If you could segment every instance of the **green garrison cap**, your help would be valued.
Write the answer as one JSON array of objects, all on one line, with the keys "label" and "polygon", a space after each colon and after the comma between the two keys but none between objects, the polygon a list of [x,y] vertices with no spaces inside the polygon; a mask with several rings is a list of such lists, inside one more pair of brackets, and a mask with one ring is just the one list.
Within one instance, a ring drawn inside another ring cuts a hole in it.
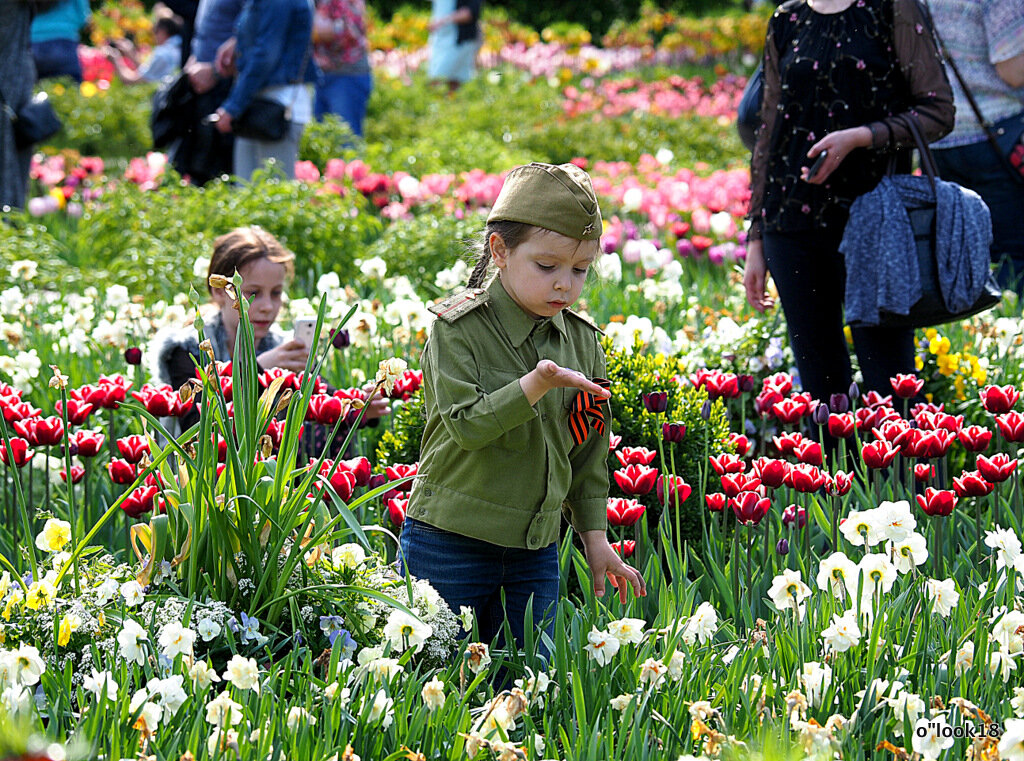
[{"label": "green garrison cap", "polygon": [[547,229],[577,240],[598,240],[602,233],[602,216],[589,174],[573,164],[552,165],[537,162],[515,168],[507,175],[498,197],[486,221],[510,221],[528,224]]}]

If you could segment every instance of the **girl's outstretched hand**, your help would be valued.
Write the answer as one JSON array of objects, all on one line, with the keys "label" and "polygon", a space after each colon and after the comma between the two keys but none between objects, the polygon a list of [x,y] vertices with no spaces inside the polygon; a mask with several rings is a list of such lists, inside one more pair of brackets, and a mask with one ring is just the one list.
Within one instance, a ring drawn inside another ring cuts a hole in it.
[{"label": "girl's outstretched hand", "polygon": [[575,388],[592,394],[601,399],[610,398],[610,392],[593,382],[581,373],[571,369],[561,367],[552,360],[541,359],[535,368],[520,379],[520,384],[530,404],[534,404],[549,391],[556,388]]},{"label": "girl's outstretched hand", "polygon": [[602,598],[605,593],[605,576],[613,587],[618,590],[620,602],[626,604],[629,587],[632,587],[634,594],[638,597],[646,596],[646,585],[640,573],[624,562],[617,552],[611,547],[603,530],[584,531],[581,535],[584,544],[586,559],[592,575],[595,595]]}]

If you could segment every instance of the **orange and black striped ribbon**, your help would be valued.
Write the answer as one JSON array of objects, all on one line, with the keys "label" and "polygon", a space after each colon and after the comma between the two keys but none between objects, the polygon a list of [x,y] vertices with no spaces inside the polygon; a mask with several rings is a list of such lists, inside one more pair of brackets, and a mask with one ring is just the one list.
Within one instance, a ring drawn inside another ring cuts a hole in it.
[{"label": "orange and black striped ribbon", "polygon": [[[605,428],[605,416],[603,406],[607,400],[597,398],[588,392],[579,391],[573,401],[568,420],[570,434],[575,445],[580,445],[586,440],[591,428],[601,436]],[[606,389],[610,387],[610,380],[594,378],[592,382]]]}]

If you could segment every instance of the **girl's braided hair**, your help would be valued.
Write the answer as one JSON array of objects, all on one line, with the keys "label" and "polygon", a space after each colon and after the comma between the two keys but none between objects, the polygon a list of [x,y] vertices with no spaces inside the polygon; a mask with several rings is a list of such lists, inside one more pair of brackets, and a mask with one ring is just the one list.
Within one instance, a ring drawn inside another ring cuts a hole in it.
[{"label": "girl's braided hair", "polygon": [[486,282],[491,259],[491,253],[489,241],[492,234],[499,235],[509,250],[513,250],[528,239],[537,229],[534,225],[518,222],[501,220],[487,223],[480,237],[471,248],[477,255],[476,264],[471,273],[467,284],[469,288],[482,288]]}]

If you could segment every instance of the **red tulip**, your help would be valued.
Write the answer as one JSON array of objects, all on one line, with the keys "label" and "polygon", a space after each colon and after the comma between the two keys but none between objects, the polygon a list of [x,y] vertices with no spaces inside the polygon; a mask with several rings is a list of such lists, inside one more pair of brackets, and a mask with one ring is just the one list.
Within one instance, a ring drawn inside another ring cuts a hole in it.
[{"label": "red tulip", "polygon": [[1014,443],[1019,443],[1024,442],[1024,415],[1016,411],[1011,411],[1004,414],[997,415],[996,420],[996,424],[1001,434],[1006,441]]},{"label": "red tulip", "polygon": [[[355,474],[340,463],[329,478],[329,482],[335,492],[342,501],[347,503],[350,500],[356,485],[356,478]],[[322,463],[317,475],[326,479],[334,464],[333,460],[325,459]],[[311,459],[310,464],[315,463],[315,460]]]},{"label": "red tulip", "polygon": [[764,486],[771,488],[779,488],[786,480],[790,466],[786,460],[763,457],[755,461],[752,466],[753,471],[761,481]]},{"label": "red tulip", "polygon": [[926,482],[935,477],[935,466],[929,463],[922,463],[914,465],[914,476],[917,481],[922,482]]},{"label": "red tulip", "polygon": [[825,475],[817,466],[804,463],[799,463],[791,466],[788,475],[788,484],[797,491],[804,493],[812,493],[817,491],[825,485],[826,481]]},{"label": "red tulip", "polygon": [[734,473],[722,475],[720,479],[722,490],[726,495],[731,498],[736,496],[743,491],[755,491],[761,488],[761,482],[759,478],[753,474]]},{"label": "red tulip", "polygon": [[130,435],[117,440],[117,446],[123,458],[129,462],[134,463],[138,463],[142,458],[144,454],[148,454],[150,450],[148,441],[146,437],[141,435]]},{"label": "red tulip", "polygon": [[389,518],[392,524],[399,527],[404,523],[409,500],[400,498],[392,498],[385,500]]},{"label": "red tulip", "polygon": [[10,437],[8,443],[0,442],[0,460],[4,465],[8,465],[12,464],[18,468],[22,468],[31,460],[33,453],[29,447],[29,443],[26,439],[19,437]]},{"label": "red tulip", "polygon": [[668,401],[668,397],[667,392],[651,392],[642,394],[642,401],[646,409],[652,413],[661,413],[667,411]]},{"label": "red tulip", "polygon": [[896,395],[903,399],[908,399],[913,397],[919,393],[923,387],[925,381],[912,374],[898,374],[894,377],[890,378],[890,383]]},{"label": "red tulip", "polygon": [[780,453],[784,456],[792,455],[797,447],[803,442],[803,436],[798,432],[784,433],[773,437],[773,442]]},{"label": "red tulip", "polygon": [[728,501],[739,523],[750,526],[757,525],[768,512],[770,505],[770,500],[755,492],[749,491],[744,491]]},{"label": "red tulip", "polygon": [[730,473],[741,473],[745,470],[745,466],[740,456],[728,453],[724,453],[717,456],[709,456],[709,461],[716,474],[720,476]]},{"label": "red tulip", "polygon": [[884,396],[874,390],[870,390],[863,395],[861,399],[862,403],[869,407],[892,407],[892,396]]},{"label": "red tulip", "polygon": [[[668,479],[669,490],[667,504],[670,506],[675,506],[682,505],[688,498],[692,491],[691,487],[679,476],[669,476]],[[657,483],[657,495],[659,503],[666,504],[664,490],[664,486],[665,476],[659,476]]]},{"label": "red tulip", "polygon": [[157,417],[179,417],[191,410],[194,405],[194,399],[190,398],[187,402],[183,402],[176,390],[166,384],[155,386],[145,383],[139,392],[132,392],[132,397],[142,403],[150,414]]},{"label": "red tulip", "polygon": [[955,495],[959,497],[979,497],[989,495],[994,489],[994,485],[982,477],[978,471],[966,471],[959,477],[954,477],[953,482]]},{"label": "red tulip", "polygon": [[782,515],[782,522],[784,526],[789,526],[796,522],[798,529],[801,529],[806,525],[807,519],[806,509],[792,504],[784,509]]},{"label": "red tulip", "polygon": [[421,370],[405,370],[401,376],[397,379],[391,392],[388,396],[394,399],[407,400],[422,386],[423,378],[423,374]]},{"label": "red tulip", "polygon": [[306,419],[325,425],[334,425],[341,417],[343,410],[342,400],[334,396],[322,394],[311,396],[308,409],[306,415]]},{"label": "red tulip", "polygon": [[341,460],[340,466],[352,472],[355,477],[356,486],[365,486],[369,483],[371,476],[371,465],[369,460],[365,457],[357,457],[347,460]]},{"label": "red tulip", "polygon": [[852,489],[852,474],[842,471],[838,471],[826,479],[826,492],[831,495],[836,496],[844,496]]},{"label": "red tulip", "polygon": [[1019,399],[1020,393],[1011,385],[1002,386],[990,385],[980,391],[980,398],[986,410],[993,414],[1003,414],[1009,412]]},{"label": "red tulip", "polygon": [[137,518],[153,509],[153,501],[158,492],[157,486],[142,486],[137,488],[128,494],[120,506],[123,511],[130,517]]},{"label": "red tulip", "polygon": [[907,436],[909,431],[918,429],[911,429],[908,421],[901,419],[888,420],[877,425],[872,431],[877,439],[886,441],[898,448]]},{"label": "red tulip", "polygon": [[920,494],[916,495],[916,500],[923,511],[930,516],[949,516],[957,502],[957,498],[952,491],[946,490],[938,490],[932,487],[927,487],[923,495]]},{"label": "red tulip", "polygon": [[854,434],[856,421],[855,414],[847,412],[848,413],[830,414],[828,421],[828,431],[830,435],[836,438],[849,438]]},{"label": "red tulip", "polygon": [[709,399],[713,400],[720,397],[731,398],[738,397],[740,393],[738,376],[716,370],[700,370],[692,380],[696,387],[702,386],[707,390]]},{"label": "red tulip", "polygon": [[[68,398],[67,413],[69,425],[84,425],[89,416],[95,408],[93,404],[72,398]],[[63,412],[63,405],[61,401],[57,401],[55,407],[57,414],[62,416]]]},{"label": "red tulip", "polygon": [[773,416],[783,424],[790,425],[799,421],[808,411],[807,405],[801,401],[796,401],[790,397],[774,404],[771,409]]},{"label": "red tulip", "polygon": [[104,434],[97,431],[81,430],[71,435],[70,442],[73,446],[77,446],[77,453],[79,457],[94,457],[99,453],[103,446],[105,439]]},{"label": "red tulip", "polygon": [[933,416],[932,423],[933,428],[937,430],[946,430],[956,434],[962,429],[964,420],[963,415],[953,415],[939,411]]},{"label": "red tulip", "polygon": [[0,399],[0,411],[3,415],[5,420],[9,425],[19,421],[35,417],[40,414],[40,410],[31,406],[27,403],[9,397]]},{"label": "red tulip", "polygon": [[781,402],[784,398],[783,394],[771,388],[762,391],[755,399],[755,408],[761,416],[767,416],[772,414],[772,409],[775,404]]},{"label": "red tulip", "polygon": [[822,465],[822,452],[820,442],[809,440],[803,440],[794,450],[794,455],[800,463],[818,466]]},{"label": "red tulip", "polygon": [[685,435],[687,428],[685,424],[673,422],[667,422],[662,424],[663,441],[667,443],[678,443],[682,441]]},{"label": "red tulip", "polygon": [[609,438],[609,451],[614,451],[618,448],[621,443],[622,439],[621,435],[611,434]]},{"label": "red tulip", "polygon": [[280,445],[284,429],[284,422],[272,417],[268,422],[265,434],[271,437],[272,447],[276,450]]},{"label": "red tulip", "polygon": [[722,512],[726,505],[728,499],[726,494],[722,493],[707,493],[705,497],[706,504],[708,509],[713,512]]},{"label": "red tulip", "polygon": [[646,506],[634,499],[616,498],[609,498],[607,505],[607,517],[609,525],[614,526],[632,526],[645,512]]},{"label": "red tulip", "polygon": [[762,382],[764,389],[772,389],[779,393],[784,395],[791,392],[793,385],[793,377],[788,373],[780,372],[764,378]]},{"label": "red tulip", "polygon": [[658,473],[658,469],[642,465],[630,465],[618,470],[613,473],[614,480],[622,491],[628,495],[635,496],[649,493],[654,488]]},{"label": "red tulip", "polygon": [[898,452],[896,448],[886,440],[879,440],[864,445],[861,452],[863,461],[868,468],[875,469],[887,468],[894,460]]},{"label": "red tulip", "polygon": [[[84,476],[85,470],[83,466],[75,464],[73,464],[71,468],[72,484],[78,484]],[[60,469],[60,478],[66,483],[67,481],[67,473],[66,469]]]},{"label": "red tulip", "polygon": [[107,465],[108,472],[113,482],[117,484],[124,485],[130,484],[134,482],[137,476],[136,466],[132,463],[124,459],[112,458]]},{"label": "red tulip", "polygon": [[[385,473],[389,482],[410,476],[416,475],[418,471],[418,462],[410,465],[404,464],[397,464],[385,467]],[[394,487],[397,491],[404,492],[411,491],[413,481],[407,481]]]},{"label": "red tulip", "polygon": [[918,429],[910,429],[907,436],[903,441],[901,450],[905,456],[926,459],[944,457],[947,453],[956,436],[952,431],[941,429],[926,431]]},{"label": "red tulip", "polygon": [[862,407],[858,407],[853,413],[856,420],[856,424],[857,430],[862,432],[869,431],[875,427],[878,420],[878,410],[874,408]]},{"label": "red tulip", "polygon": [[620,554],[625,559],[634,556],[636,543],[635,540],[624,540],[621,544],[618,542],[614,542],[610,545],[614,551]]},{"label": "red tulip", "polygon": [[282,379],[281,389],[291,389],[296,392],[299,388],[299,374],[279,367],[266,369],[258,378],[260,384],[262,388],[267,388],[277,379]]},{"label": "red tulip", "polygon": [[741,457],[745,457],[750,451],[752,447],[751,443],[747,436],[731,431],[728,437],[728,442],[734,446],[736,450],[736,454]]},{"label": "red tulip", "polygon": [[963,428],[958,432],[957,436],[958,440],[967,451],[974,452],[981,452],[986,450],[990,443],[993,435],[992,431],[984,427],[976,425],[971,425]]},{"label": "red tulip", "polygon": [[991,483],[1000,483],[1008,479],[1017,467],[1017,459],[1011,459],[1006,453],[996,453],[990,459],[981,454],[977,458],[977,468],[982,477]]},{"label": "red tulip", "polygon": [[616,452],[616,456],[621,465],[625,467],[632,464],[649,465],[657,455],[657,452],[643,447],[624,447]]}]

